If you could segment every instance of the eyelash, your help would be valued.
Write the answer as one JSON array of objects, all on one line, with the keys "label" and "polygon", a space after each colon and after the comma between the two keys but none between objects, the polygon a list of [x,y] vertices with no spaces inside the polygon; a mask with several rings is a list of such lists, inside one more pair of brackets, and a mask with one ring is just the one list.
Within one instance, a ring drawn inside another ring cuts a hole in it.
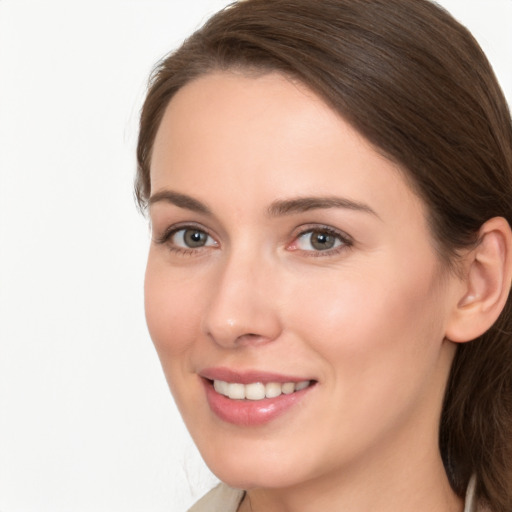
[{"label": "eyelash", "polygon": [[[334,237],[340,244],[330,249],[318,250],[306,250],[298,248],[293,248],[288,250],[301,252],[307,257],[323,257],[332,256],[348,249],[353,245],[353,241],[350,236],[329,226],[319,225],[313,225],[311,226],[302,226],[300,231],[294,237],[292,243],[287,246],[289,249],[293,244],[298,244],[301,239],[307,235],[315,233],[324,234]],[[190,230],[203,233],[208,237],[214,239],[204,227],[192,224],[170,226],[164,231],[162,235],[154,239],[157,244],[163,245],[167,244],[171,252],[180,255],[189,256],[198,255],[200,249],[215,247],[214,245],[206,245],[195,248],[188,248],[182,247],[169,243],[172,237],[181,231],[185,231]]]},{"label": "eyelash", "polygon": [[169,242],[173,236],[180,232],[189,230],[204,233],[208,237],[214,239],[202,226],[191,224],[184,225],[175,225],[171,226],[164,231],[162,235],[156,238],[155,242],[160,245],[168,245],[169,250],[173,253],[179,255],[190,256],[199,255],[198,249],[208,248],[212,246],[203,246],[196,248],[187,248],[178,246]]},{"label": "eyelash", "polygon": [[314,233],[325,234],[333,237],[340,242],[340,245],[329,249],[319,250],[305,250],[298,248],[290,250],[302,252],[306,257],[326,257],[335,255],[347,250],[348,249],[353,246],[353,241],[351,237],[345,233],[329,226],[319,225],[314,225],[310,226],[302,226],[300,230],[295,237],[291,245],[298,244],[302,237],[304,237],[309,234],[311,235]]}]

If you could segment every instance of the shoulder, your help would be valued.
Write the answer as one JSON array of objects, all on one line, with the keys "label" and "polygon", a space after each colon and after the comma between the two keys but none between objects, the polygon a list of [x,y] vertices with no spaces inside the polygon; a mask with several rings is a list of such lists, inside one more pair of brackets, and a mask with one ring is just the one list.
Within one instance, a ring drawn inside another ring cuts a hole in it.
[{"label": "shoulder", "polygon": [[221,483],[210,491],[193,506],[189,510],[188,512],[236,512],[244,495],[244,491],[231,488],[226,485]]}]

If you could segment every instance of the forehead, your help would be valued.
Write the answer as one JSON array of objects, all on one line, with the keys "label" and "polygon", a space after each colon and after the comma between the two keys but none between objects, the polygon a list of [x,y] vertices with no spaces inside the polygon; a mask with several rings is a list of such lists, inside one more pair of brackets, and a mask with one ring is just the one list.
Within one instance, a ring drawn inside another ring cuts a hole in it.
[{"label": "forehead", "polygon": [[272,159],[278,160],[279,152],[283,153],[290,146],[297,144],[305,148],[319,142],[319,138],[314,142],[314,132],[327,132],[331,124],[335,124],[339,116],[330,109],[312,92],[304,86],[278,73],[271,73],[255,76],[232,72],[219,72],[200,77],[179,90],[168,105],[158,131],[153,150],[153,168],[159,165],[158,159],[167,155],[174,160],[168,164],[177,163],[176,158],[198,158],[197,150],[199,146],[211,160],[212,164],[219,159],[218,148],[228,150],[225,157],[235,162],[237,148],[242,148],[246,156],[246,163]]},{"label": "forehead", "polygon": [[[380,154],[336,112],[305,86],[277,73],[253,76],[232,72],[220,72],[203,76],[180,89],[168,105],[155,140],[151,171],[151,194],[166,188],[193,195],[207,203],[225,202],[227,195],[234,204],[238,196],[245,196],[244,209],[250,206],[249,198],[265,206],[281,196],[341,195],[355,201],[376,202],[381,207],[388,203],[394,206],[394,213],[409,216],[408,207],[423,212],[421,203],[409,187],[397,166]],[[399,205],[404,206],[405,213],[400,211]]]}]

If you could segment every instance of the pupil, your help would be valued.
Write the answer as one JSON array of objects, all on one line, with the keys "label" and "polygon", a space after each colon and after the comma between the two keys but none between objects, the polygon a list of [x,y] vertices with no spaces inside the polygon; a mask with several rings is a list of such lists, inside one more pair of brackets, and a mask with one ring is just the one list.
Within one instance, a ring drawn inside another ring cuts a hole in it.
[{"label": "pupil", "polygon": [[187,246],[192,248],[196,247],[200,247],[204,245],[206,241],[206,234],[200,231],[195,231],[189,230],[185,232],[184,240]]},{"label": "pupil", "polygon": [[325,233],[319,232],[314,232],[312,239],[312,245],[315,249],[320,250],[327,250],[333,247],[335,242],[335,238],[331,235]]}]

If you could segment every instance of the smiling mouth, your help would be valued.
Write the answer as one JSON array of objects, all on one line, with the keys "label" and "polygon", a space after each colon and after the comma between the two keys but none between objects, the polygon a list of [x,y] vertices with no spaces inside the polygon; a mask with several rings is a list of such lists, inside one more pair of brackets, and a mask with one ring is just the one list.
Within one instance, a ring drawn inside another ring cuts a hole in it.
[{"label": "smiling mouth", "polygon": [[307,380],[296,382],[283,382],[285,383],[271,382],[266,383],[256,382],[247,384],[224,381],[220,380],[211,381],[216,392],[221,395],[234,400],[249,400],[256,401],[271,398],[276,398],[282,395],[290,395],[294,393],[305,389],[313,385],[316,381]]},{"label": "smiling mouth", "polygon": [[257,427],[268,424],[289,411],[296,410],[294,406],[302,402],[312,393],[319,381],[311,379],[303,379],[254,370],[244,371],[236,371],[226,368],[211,368],[202,370],[200,375],[206,392],[206,398],[211,411],[222,421],[241,427]]}]

